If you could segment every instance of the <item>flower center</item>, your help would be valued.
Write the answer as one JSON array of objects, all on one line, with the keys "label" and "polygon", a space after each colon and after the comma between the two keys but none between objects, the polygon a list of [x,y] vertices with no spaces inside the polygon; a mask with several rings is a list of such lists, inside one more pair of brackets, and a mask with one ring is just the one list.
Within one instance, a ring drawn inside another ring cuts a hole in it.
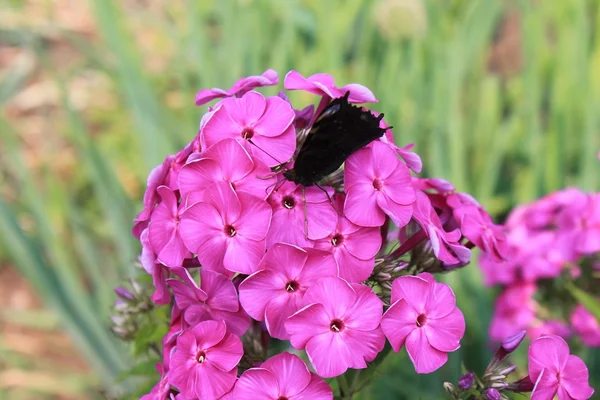
[{"label": "flower center", "polygon": [[288,397],[284,396],[279,396],[277,400],[288,400]]},{"label": "flower center", "polygon": [[291,281],[286,284],[286,288],[285,288],[287,292],[293,292],[297,290],[299,286],[298,282],[294,281]]},{"label": "flower center", "polygon": [[383,183],[379,178],[375,178],[372,183],[373,187],[378,191],[382,189],[383,185]]},{"label": "flower center", "polygon": [[285,196],[283,199],[282,203],[284,207],[288,209],[292,209],[295,205],[295,202],[293,197],[289,196]]},{"label": "flower center", "polygon": [[417,318],[416,322],[416,326],[419,327],[421,327],[426,324],[427,318],[425,314],[420,314]]},{"label": "flower center", "polygon": [[341,332],[344,328],[344,322],[338,319],[335,319],[331,321],[330,328],[331,331],[336,333]]},{"label": "flower center", "polygon": [[341,234],[337,233],[338,234],[335,234],[331,240],[331,244],[335,247],[339,246],[342,242],[343,241],[343,237]]},{"label": "flower center", "polygon": [[231,237],[234,237],[236,234],[237,233],[235,229],[232,225],[226,225],[224,229],[225,233]]},{"label": "flower center", "polygon": [[241,135],[244,139],[250,139],[254,136],[254,132],[252,128],[248,127],[245,127],[242,132]]},{"label": "flower center", "polygon": [[206,361],[206,355],[204,351],[200,351],[197,356],[197,362],[201,364]]}]

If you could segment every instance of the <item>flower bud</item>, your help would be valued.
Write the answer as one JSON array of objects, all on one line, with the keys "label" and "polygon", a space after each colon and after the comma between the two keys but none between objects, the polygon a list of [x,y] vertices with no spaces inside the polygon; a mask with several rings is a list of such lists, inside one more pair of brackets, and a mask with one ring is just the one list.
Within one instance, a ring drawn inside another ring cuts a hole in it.
[{"label": "flower bud", "polygon": [[500,393],[497,389],[493,388],[492,388],[485,390],[485,399],[488,400],[500,400],[502,397]]},{"label": "flower bud", "polygon": [[455,387],[452,383],[448,382],[444,382],[443,385],[444,388],[446,392],[450,393],[454,393],[455,389]]},{"label": "flower bud", "polygon": [[466,390],[470,389],[473,384],[475,375],[473,374],[475,373],[467,373],[460,378],[458,382],[458,385],[461,389]]}]

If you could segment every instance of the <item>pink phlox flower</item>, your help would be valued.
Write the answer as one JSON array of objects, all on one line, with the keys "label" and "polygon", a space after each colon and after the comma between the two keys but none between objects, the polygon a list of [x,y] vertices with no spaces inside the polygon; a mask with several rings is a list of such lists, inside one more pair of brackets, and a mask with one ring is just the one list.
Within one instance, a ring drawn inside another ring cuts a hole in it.
[{"label": "pink phlox flower", "polygon": [[538,320],[534,320],[530,325],[527,330],[527,336],[533,340],[544,335],[556,335],[566,339],[570,338],[572,334],[571,330],[568,324],[560,320],[550,320],[544,321]]},{"label": "pink phlox flower", "polygon": [[431,191],[438,194],[445,195],[455,192],[455,186],[450,182],[440,178],[426,178],[412,177],[412,181],[414,188],[426,192]]},{"label": "pink phlox flower", "polygon": [[242,342],[238,337],[227,331],[226,324],[222,321],[203,321],[191,329],[184,332],[177,338],[177,344],[169,364],[169,383],[176,387],[186,398],[204,400],[215,399],[230,391],[236,380],[237,366],[243,354]]},{"label": "pink phlox flower", "polygon": [[516,282],[520,276],[520,265],[514,255],[517,250],[511,247],[508,253],[514,256],[508,261],[496,262],[483,254],[479,257],[478,264],[483,272],[484,284],[487,286],[492,286],[498,284],[502,284],[507,285]]},{"label": "pink phlox flower", "polygon": [[533,297],[537,289],[534,283],[521,282],[513,284],[505,288],[501,294],[496,298],[494,313],[490,324],[489,333],[491,339],[498,342],[509,336],[526,329],[532,324],[536,314],[537,304]]},{"label": "pink phlox flower", "polygon": [[[420,173],[422,169],[422,161],[420,157],[417,153],[411,151],[414,146],[414,143],[409,144],[404,147],[400,147],[395,144],[393,131],[386,122],[382,119],[379,124],[380,128],[386,129],[384,135],[378,140],[384,143],[391,147],[402,159],[405,162],[409,169],[416,173]],[[371,111],[372,115],[379,116],[379,112]]]},{"label": "pink phlox flower", "polygon": [[561,337],[553,335],[539,337],[530,345],[528,354],[529,362],[529,374],[531,381],[536,383],[531,395],[531,400],[550,400],[557,395],[559,400],[579,400],[588,399],[594,394],[594,389],[589,386],[589,372],[584,362],[578,357],[570,354],[569,346]]},{"label": "pink phlox flower", "polygon": [[382,225],[385,221],[385,216],[388,215],[397,226],[401,227],[409,223],[412,213],[412,205],[415,200],[415,192],[407,166],[398,159],[396,153],[387,145],[379,141],[375,141],[368,146],[352,154],[345,163],[344,185],[347,195],[344,206],[344,213],[348,219],[356,225],[373,227]]},{"label": "pink phlox flower", "polygon": [[247,92],[259,87],[270,86],[276,85],[278,82],[278,76],[277,72],[271,69],[269,69],[259,76],[251,76],[239,79],[230,89],[226,90],[215,88],[202,90],[197,93],[195,103],[198,107],[216,98],[231,97],[241,97]]},{"label": "pink phlox flower", "polygon": [[185,199],[188,205],[201,201],[205,190],[215,182],[224,181],[229,182],[237,192],[243,191],[260,198],[266,198],[275,181],[270,169],[260,160],[250,155],[239,142],[233,139],[224,139],[214,144],[183,167],[179,175],[179,185],[181,197]]},{"label": "pink phlox flower", "polygon": [[[304,129],[308,127],[314,116],[315,109],[314,105],[311,104],[300,110],[294,109],[295,116],[294,125],[297,132],[299,132]],[[279,91],[278,96],[289,103],[292,104],[288,97],[284,91]]]},{"label": "pink phlox flower", "polygon": [[267,329],[271,337],[283,340],[289,339],[289,334],[285,331],[284,323],[288,317],[302,307],[302,299],[306,291],[317,279],[330,276],[337,276],[338,272],[336,262],[331,253],[325,251],[310,249],[304,249],[285,243],[275,243],[267,252],[258,267],[258,271],[248,277],[240,284],[239,291],[241,305],[251,317],[259,321],[265,321]]},{"label": "pink phlox flower", "polygon": [[470,202],[465,202],[465,198],[456,193],[448,195],[447,204],[452,208],[455,220],[459,222],[461,232],[465,237],[482,250],[488,257],[497,262],[501,262],[507,259],[509,252],[509,248],[503,226],[494,224],[490,216],[482,207]]},{"label": "pink phlox flower", "polygon": [[382,318],[381,326],[393,349],[398,352],[404,345],[417,373],[430,373],[438,369],[447,362],[448,357],[447,353],[457,350],[460,346],[460,340],[463,336],[465,331],[465,322],[463,314],[457,306],[455,296],[450,287],[443,283],[436,282],[432,274],[422,273],[417,276],[403,276],[396,279],[392,284],[391,305]]},{"label": "pink phlox flower", "polygon": [[139,260],[144,270],[152,276],[155,291],[151,296],[151,300],[158,305],[164,305],[170,303],[171,299],[171,294],[166,283],[166,280],[169,275],[169,270],[162,264],[157,261],[156,255],[150,243],[149,236],[149,228],[146,228],[141,234],[140,240],[142,245],[142,249]]},{"label": "pink phlox flower", "polygon": [[575,249],[579,254],[584,255],[591,254],[600,251],[600,194],[588,194],[579,198],[561,211],[557,218],[559,229],[572,238],[572,242]]},{"label": "pink phlox flower", "polygon": [[297,349],[305,349],[310,361],[319,375],[327,378],[341,375],[349,368],[360,369],[367,368],[367,362],[371,362],[384,347],[385,339],[380,324],[383,305],[380,299],[369,287],[356,284],[350,284],[340,278],[321,278],[307,290],[303,300],[306,306],[288,318],[285,324],[286,329],[291,336],[291,344]]},{"label": "pink phlox flower", "polygon": [[[290,181],[286,181],[272,192],[267,200],[273,209],[273,217],[270,229],[267,236],[267,247],[271,247],[274,243],[281,242],[289,243],[302,247],[313,247],[313,240],[324,239],[335,229],[337,218],[337,212],[330,202],[326,194],[320,189],[316,187],[304,187]],[[324,187],[332,197],[333,189],[329,187]]]},{"label": "pink phlox flower", "polygon": [[[315,241],[315,248],[325,250],[332,253],[336,261],[339,268],[339,276],[347,281],[351,283],[359,283],[365,281],[371,274],[375,265],[374,258],[381,247],[382,239],[379,228],[375,227],[363,227],[356,225],[351,222],[343,215],[338,215],[336,228],[330,235],[325,238]],[[334,201],[335,207],[339,210],[343,209],[345,196],[341,195],[336,195]]]},{"label": "pink phlox flower", "polygon": [[421,191],[417,191],[417,198],[413,206],[413,217],[419,224],[430,241],[433,252],[438,259],[450,265],[468,262],[471,253],[469,249],[460,244],[461,234],[460,230],[456,229],[449,232],[445,231],[438,215],[433,207],[427,195]]},{"label": "pink phlox flower", "polygon": [[174,192],[166,186],[160,186],[156,189],[161,198],[161,202],[155,208],[150,219],[148,239],[152,248],[157,255],[157,260],[167,266],[172,268],[181,266],[184,259],[192,256],[185,246],[179,234],[179,215],[183,210],[184,204],[178,205],[178,201]]},{"label": "pink phlox flower", "polygon": [[583,305],[579,304],[574,309],[570,317],[570,321],[574,331],[579,335],[584,345],[588,347],[600,347],[600,325],[598,321]]},{"label": "pink phlox flower", "polygon": [[221,101],[212,113],[201,130],[201,140],[203,148],[207,148],[225,138],[232,138],[243,144],[248,151],[269,166],[277,165],[289,160],[294,153],[296,145],[295,128],[293,124],[295,114],[289,103],[276,96],[266,98],[260,93],[252,91],[245,94],[240,98],[228,98]]},{"label": "pink phlox flower", "polygon": [[529,234],[526,242],[521,242],[522,249],[521,249],[519,261],[521,265],[520,270],[521,276],[524,280],[533,281],[544,278],[554,278],[559,276],[566,264],[577,259],[571,242],[564,240],[557,236],[556,232],[548,231],[543,231]]},{"label": "pink phlox flower", "polygon": [[227,330],[240,337],[246,332],[250,324],[250,320],[239,304],[237,292],[232,282],[224,274],[200,268],[200,287],[186,269],[180,268],[172,271],[183,280],[169,279],[168,284],[172,288],[177,306],[183,310],[186,322],[193,326],[205,320],[223,320],[227,325]]},{"label": "pink phlox flower", "polygon": [[159,381],[153,388],[150,393],[142,396],[139,400],[166,400],[170,398],[172,392],[171,387],[168,381],[168,371],[162,363],[156,363],[155,367],[157,371],[161,376]]},{"label": "pink phlox flower", "polygon": [[189,206],[180,218],[180,234],[187,248],[194,253],[198,254],[198,258],[203,267],[230,275],[227,271],[249,274],[255,271],[258,263],[265,253],[265,240],[271,221],[271,208],[266,201],[244,192],[236,193],[229,183],[221,181],[214,184],[204,192],[204,200]]},{"label": "pink phlox flower", "polygon": [[175,303],[171,310],[170,322],[169,329],[162,339],[163,365],[168,369],[171,355],[175,349],[177,338],[181,333],[191,327],[185,320],[183,317],[183,312]]},{"label": "pink phlox flower", "polygon": [[339,88],[335,84],[332,76],[325,73],[320,73],[312,75],[306,78],[296,71],[292,70],[287,73],[284,79],[284,88],[287,90],[303,90],[320,96],[332,98],[339,98],[344,96],[346,92],[350,92],[348,101],[352,103],[378,102],[372,92],[366,87],[360,84],[352,83]]},{"label": "pink phlox flower", "polygon": [[239,400],[279,400],[283,399],[294,400],[298,399],[323,400],[330,400],[334,398],[331,387],[317,375],[310,372],[305,364],[298,356],[285,352],[272,357],[266,361],[258,368],[252,368],[244,372],[236,384],[234,390],[234,399]]}]

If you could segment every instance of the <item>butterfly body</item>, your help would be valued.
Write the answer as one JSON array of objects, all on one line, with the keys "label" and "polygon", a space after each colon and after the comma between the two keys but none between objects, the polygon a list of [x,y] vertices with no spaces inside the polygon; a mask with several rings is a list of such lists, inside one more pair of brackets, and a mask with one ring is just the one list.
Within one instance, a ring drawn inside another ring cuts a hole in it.
[{"label": "butterfly body", "polygon": [[349,92],[343,97],[334,99],[317,118],[309,132],[295,160],[293,169],[287,170],[283,174],[286,179],[305,186],[312,186],[326,176],[336,171],[350,155],[383,135],[387,129],[379,127],[383,114],[376,117],[371,113],[349,103],[348,100]]}]

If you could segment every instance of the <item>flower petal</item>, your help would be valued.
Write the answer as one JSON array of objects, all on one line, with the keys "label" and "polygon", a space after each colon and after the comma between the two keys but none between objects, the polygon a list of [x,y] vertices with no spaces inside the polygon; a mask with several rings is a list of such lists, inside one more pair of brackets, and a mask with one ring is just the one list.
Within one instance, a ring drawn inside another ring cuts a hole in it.
[{"label": "flower petal", "polygon": [[306,343],[306,352],[309,359],[316,371],[321,377],[330,378],[338,376],[342,374],[350,367],[361,361],[353,354],[353,351],[344,340],[341,334],[330,331],[313,337]]},{"label": "flower petal", "polygon": [[564,388],[573,399],[588,399],[593,395],[594,389],[589,386],[589,372],[587,366],[578,356],[570,355],[564,368],[561,374],[560,382],[560,386]]},{"label": "flower petal", "polygon": [[407,337],[413,330],[418,329],[416,325],[417,316],[418,316],[414,309],[408,305],[405,299],[400,299],[392,304],[388,310],[384,314],[381,321],[381,326],[384,333],[395,352],[399,351],[405,343]]},{"label": "flower petal", "polygon": [[408,336],[405,343],[408,355],[415,367],[416,372],[420,374],[427,374],[439,369],[442,365],[446,363],[448,358],[447,353],[438,350],[430,345],[422,329],[414,329]]},{"label": "flower petal", "polygon": [[260,367],[270,370],[277,378],[280,390],[279,395],[283,397],[289,398],[294,397],[303,391],[308,386],[311,381],[311,374],[306,365],[298,356],[284,352],[268,359]]},{"label": "flower petal", "polygon": [[270,400],[279,398],[279,392],[278,382],[273,372],[263,368],[251,368],[243,373],[235,385],[233,392],[234,399],[239,400]]},{"label": "flower petal", "polygon": [[310,304],[289,317],[285,324],[286,331],[291,335],[290,340],[291,344],[297,349],[301,349],[305,348],[306,344],[312,337],[330,332],[330,328],[329,324],[331,320],[328,316],[322,304]]},{"label": "flower petal", "polygon": [[430,345],[439,350],[445,352],[451,352],[457,350],[460,346],[459,340],[463,337],[465,330],[465,320],[461,311],[456,307],[453,312],[440,319],[429,319],[429,314],[427,320],[422,328],[424,331]]}]

